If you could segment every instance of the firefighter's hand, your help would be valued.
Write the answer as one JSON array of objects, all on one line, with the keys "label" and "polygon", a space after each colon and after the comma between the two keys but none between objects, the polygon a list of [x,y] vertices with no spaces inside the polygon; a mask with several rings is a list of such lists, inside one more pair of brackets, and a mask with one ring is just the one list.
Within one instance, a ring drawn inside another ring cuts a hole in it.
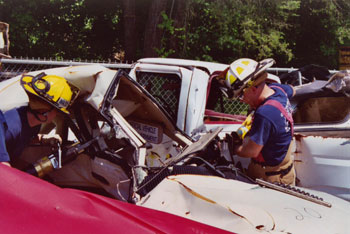
[{"label": "firefighter's hand", "polygon": [[232,141],[232,154],[234,155],[238,154],[237,153],[238,148],[242,145],[243,141],[237,133],[238,132],[233,132],[231,133]]},{"label": "firefighter's hand", "polygon": [[226,134],[226,135],[225,139],[228,145],[228,148],[231,155],[235,155],[236,153],[236,147],[242,144],[242,142],[241,140],[235,132],[234,132],[230,134]]},{"label": "firefighter's hand", "polygon": [[232,144],[235,146],[240,145],[242,144],[242,140],[238,134],[236,133],[238,132],[232,132],[231,134],[232,140]]},{"label": "firefighter's hand", "polygon": [[62,143],[62,139],[61,138],[58,134],[53,134],[55,135],[39,135],[39,140],[42,145],[56,146],[54,147],[58,146],[57,145]]},{"label": "firefighter's hand", "polygon": [[237,155],[238,148],[242,145],[237,144],[233,146],[233,155]]}]

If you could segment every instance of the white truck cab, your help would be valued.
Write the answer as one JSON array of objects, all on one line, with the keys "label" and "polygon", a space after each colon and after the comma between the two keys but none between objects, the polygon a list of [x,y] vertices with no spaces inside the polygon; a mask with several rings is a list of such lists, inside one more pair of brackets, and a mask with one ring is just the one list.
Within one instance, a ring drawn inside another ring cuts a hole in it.
[{"label": "white truck cab", "polygon": [[[248,107],[238,101],[228,100],[215,85],[212,79],[229,66],[225,64],[178,59],[157,58],[145,58],[137,61],[133,66],[129,75],[143,85],[151,95],[153,95],[170,114],[178,127],[194,139],[198,139],[200,135],[218,127],[224,128],[218,136],[222,139],[229,133],[236,131],[245,118]],[[350,133],[350,98],[343,94],[324,92],[320,89],[317,96],[311,94],[303,100],[299,99],[293,104],[295,108],[294,119],[295,119],[294,132],[295,148],[293,153],[299,186],[305,187],[327,192],[350,201]],[[234,156],[235,164],[239,161],[246,167],[249,159]],[[226,160],[232,158],[225,153]]]},{"label": "white truck cab", "polygon": [[[131,69],[129,75],[145,87],[148,92],[156,98],[169,113],[176,123],[177,127],[195,139],[202,133],[206,132],[219,126],[224,128],[220,136],[222,136],[236,130],[240,125],[245,117],[244,115],[225,113],[225,108],[223,105],[216,108],[209,109],[207,104],[212,82],[211,81],[212,76],[226,69],[229,65],[225,64],[179,59],[153,58],[146,58],[138,60]],[[220,93],[217,96],[218,105],[221,97],[227,99],[220,101],[230,105],[230,101]],[[218,90],[212,90],[212,92],[221,92]],[[239,105],[246,108],[244,104]]]}]

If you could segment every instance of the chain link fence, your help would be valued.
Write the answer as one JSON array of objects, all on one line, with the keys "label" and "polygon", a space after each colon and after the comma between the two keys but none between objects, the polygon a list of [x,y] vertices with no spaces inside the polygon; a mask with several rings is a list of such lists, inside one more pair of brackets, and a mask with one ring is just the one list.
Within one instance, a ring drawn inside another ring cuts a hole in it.
[{"label": "chain link fence", "polygon": [[214,111],[222,113],[230,114],[235,115],[247,115],[249,110],[249,105],[242,102],[238,99],[229,99],[225,96],[223,96],[222,99],[222,103],[220,102],[217,103],[214,109]]},{"label": "chain link fence", "polygon": [[95,64],[99,64],[112,69],[123,69],[129,71],[131,66],[130,64],[118,63],[92,62],[94,61],[89,62],[63,61],[44,60],[26,59],[1,59],[0,62],[1,67],[0,68],[0,81],[19,75],[25,72],[35,71],[40,70],[60,67],[69,66],[88,65]]},{"label": "chain link fence", "polygon": [[181,85],[181,79],[177,75],[173,74],[164,74],[158,73],[140,72],[136,72],[137,82],[141,84],[164,108],[170,115],[175,122],[177,121],[178,108],[180,95]]}]

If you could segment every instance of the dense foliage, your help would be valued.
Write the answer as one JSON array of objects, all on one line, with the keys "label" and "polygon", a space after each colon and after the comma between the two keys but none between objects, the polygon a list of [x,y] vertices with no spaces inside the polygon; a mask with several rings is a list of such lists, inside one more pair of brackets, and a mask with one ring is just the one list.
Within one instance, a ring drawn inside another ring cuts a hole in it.
[{"label": "dense foliage", "polygon": [[74,59],[105,59],[112,58],[113,52],[121,50],[122,48],[118,35],[122,33],[119,22],[120,21],[121,9],[114,0],[103,0],[104,4],[94,0],[6,0],[1,3],[1,20],[10,24],[10,54],[13,56],[20,56]]},{"label": "dense foliage", "polygon": [[248,57],[258,59],[269,57],[275,58],[278,66],[292,66],[297,67],[312,63],[338,69],[338,50],[340,46],[350,46],[350,2],[346,0],[277,0],[273,1],[257,0],[118,0],[0,0],[0,21],[10,23],[10,55],[18,57],[46,57],[66,59],[90,59],[103,60],[128,58],[133,60],[148,56],[175,57],[228,63],[240,57]]}]

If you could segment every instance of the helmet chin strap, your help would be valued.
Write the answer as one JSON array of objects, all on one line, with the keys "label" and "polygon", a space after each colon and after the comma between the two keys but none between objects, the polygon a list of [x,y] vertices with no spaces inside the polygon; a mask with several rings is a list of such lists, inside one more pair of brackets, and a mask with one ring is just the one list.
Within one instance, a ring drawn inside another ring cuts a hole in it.
[{"label": "helmet chin strap", "polygon": [[44,120],[40,119],[38,115],[42,114],[38,112],[39,111],[33,110],[29,105],[28,107],[28,111],[34,115],[34,116],[39,122],[44,123],[47,121],[48,117],[46,116],[41,115],[45,118]]}]

